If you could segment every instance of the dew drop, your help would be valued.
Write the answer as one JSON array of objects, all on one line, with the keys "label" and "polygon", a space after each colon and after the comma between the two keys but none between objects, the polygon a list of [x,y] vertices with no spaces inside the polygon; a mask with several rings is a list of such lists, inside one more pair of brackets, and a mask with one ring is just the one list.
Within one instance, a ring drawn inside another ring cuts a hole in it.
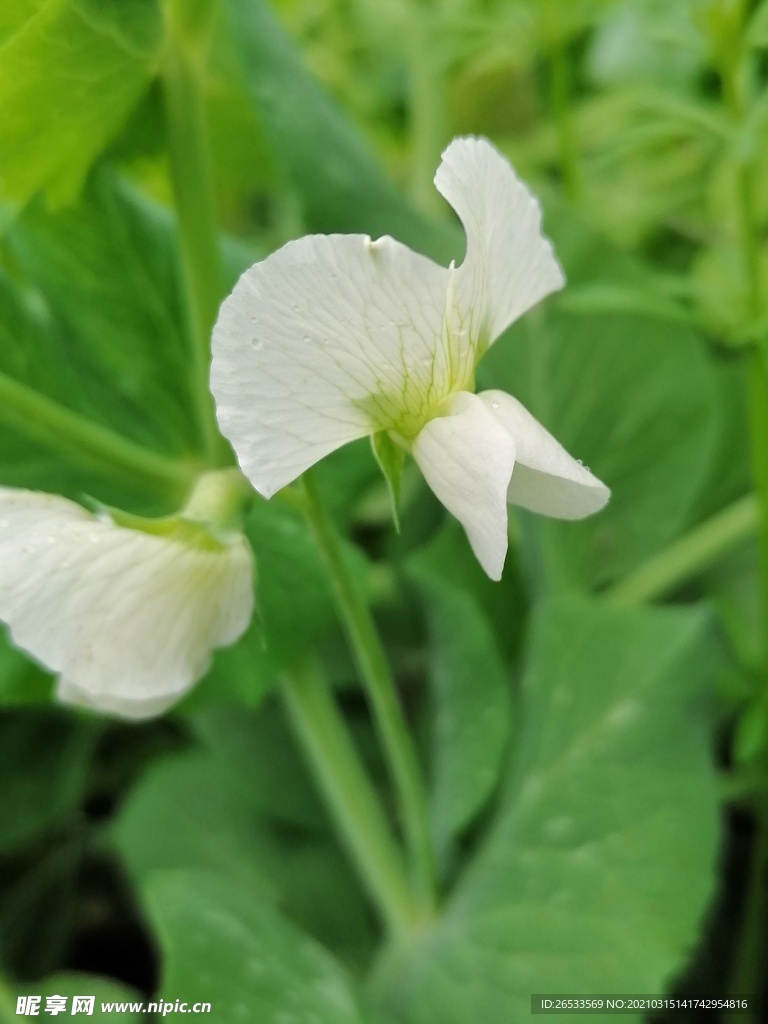
[{"label": "dew drop", "polygon": [[494,409],[498,409],[499,407],[499,402],[495,401],[491,403],[491,408]]}]

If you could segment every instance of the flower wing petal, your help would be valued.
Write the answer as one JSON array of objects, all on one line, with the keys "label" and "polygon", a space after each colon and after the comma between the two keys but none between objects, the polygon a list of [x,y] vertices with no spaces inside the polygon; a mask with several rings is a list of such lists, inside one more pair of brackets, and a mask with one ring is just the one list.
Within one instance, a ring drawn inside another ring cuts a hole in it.
[{"label": "flower wing petal", "polygon": [[467,241],[465,259],[455,273],[456,305],[463,323],[469,320],[469,334],[480,339],[480,354],[514,321],[548,294],[561,288],[565,280],[550,243],[541,233],[541,210],[538,202],[517,177],[509,164],[486,139],[466,137],[454,140],[445,150],[434,180],[438,190],[456,211],[465,229]]},{"label": "flower wing petal", "polygon": [[247,627],[253,607],[251,553],[242,537],[215,549],[200,548],[167,536],[157,536],[118,526],[61,497],[0,487],[0,618],[8,624],[13,642],[52,671],[60,674],[59,695],[65,699],[129,717],[154,715],[181,697],[208,668],[213,649],[233,642]]},{"label": "flower wing petal", "polygon": [[580,519],[598,512],[606,505],[610,497],[610,490],[585,467],[570,455],[518,400],[502,391],[491,390],[483,392],[477,396],[508,433],[514,438],[517,454],[517,460],[508,489],[508,501],[538,513],[561,519]]},{"label": "flower wing petal", "polygon": [[212,385],[220,427],[233,445],[242,469],[259,492],[267,498],[331,451],[352,440],[388,427],[407,431],[408,424],[399,422],[407,409],[412,416],[439,403],[450,390],[443,328],[449,271],[387,237],[374,241],[362,235],[315,235],[295,240],[245,272],[222,307],[213,334]]},{"label": "flower wing petal", "polygon": [[493,580],[500,580],[507,549],[507,490],[515,462],[515,445],[511,436],[477,396],[461,391],[453,399],[445,414],[430,421],[417,436],[413,445],[413,455],[431,489],[448,510],[460,521],[466,532],[471,546],[482,567]]}]

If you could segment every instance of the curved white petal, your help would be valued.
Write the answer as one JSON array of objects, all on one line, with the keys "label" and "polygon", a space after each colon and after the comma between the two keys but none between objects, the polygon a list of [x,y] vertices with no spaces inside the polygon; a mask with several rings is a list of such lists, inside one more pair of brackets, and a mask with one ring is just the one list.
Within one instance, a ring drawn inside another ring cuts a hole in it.
[{"label": "curved white petal", "polygon": [[474,552],[485,572],[494,580],[500,579],[507,550],[507,491],[515,462],[515,442],[477,395],[461,392],[454,396],[445,414],[429,421],[416,438],[412,449],[413,455],[431,489],[448,510],[462,523]]},{"label": "curved white petal", "polygon": [[461,322],[471,324],[471,333],[480,340],[480,353],[492,343],[505,328],[548,294],[563,287],[564,277],[550,243],[541,233],[541,212],[538,202],[516,176],[510,165],[486,139],[467,137],[454,140],[445,150],[434,180],[436,187],[460,217],[467,236],[466,257],[456,272],[456,305]]},{"label": "curved white petal", "polygon": [[170,535],[152,535],[117,525],[104,516],[95,516],[71,501],[47,494],[0,488],[0,618],[8,624],[13,642],[59,676],[60,698],[137,719],[157,713],[179,699],[208,668],[213,649],[233,642],[246,629],[253,609],[251,554],[243,537],[224,545],[198,546]]},{"label": "curved white petal", "polygon": [[243,472],[259,492],[267,498],[324,456],[350,440],[387,428],[415,434],[432,407],[436,408],[452,389],[444,325],[449,271],[387,237],[374,241],[359,235],[315,236],[295,240],[245,272],[221,308],[213,333],[211,382],[220,427],[235,449]]},{"label": "curved white petal", "polygon": [[515,440],[517,459],[507,494],[508,501],[538,513],[562,519],[579,519],[600,511],[610,499],[610,490],[586,468],[571,456],[519,401],[502,391],[490,390],[476,396]]}]

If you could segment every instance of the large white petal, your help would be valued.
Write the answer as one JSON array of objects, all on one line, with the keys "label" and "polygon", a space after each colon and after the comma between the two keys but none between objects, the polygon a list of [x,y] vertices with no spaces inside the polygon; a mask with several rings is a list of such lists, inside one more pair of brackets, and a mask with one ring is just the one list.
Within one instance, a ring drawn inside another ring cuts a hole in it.
[{"label": "large white petal", "polygon": [[58,675],[60,698],[134,718],[158,713],[181,697],[207,669],[214,648],[233,642],[247,627],[252,611],[252,569],[249,549],[243,538],[209,549],[168,536],[157,536],[119,526],[105,516],[95,516],[71,501],[47,494],[0,488],[0,618],[8,624],[13,642]]},{"label": "large white petal", "polygon": [[245,272],[222,307],[214,331],[211,381],[220,427],[232,444],[244,472],[258,491],[268,497],[324,456],[349,441],[385,428],[413,434],[452,389],[450,358],[444,327],[449,271],[387,237],[374,241],[359,235],[317,236],[299,238]]},{"label": "large white petal", "polygon": [[516,176],[510,165],[486,139],[468,137],[454,140],[445,151],[435,177],[435,185],[459,215],[467,235],[466,257],[456,272],[456,305],[459,324],[464,323],[479,340],[481,351],[493,342],[505,328],[548,294],[563,287],[564,277],[550,243],[541,233],[541,212],[538,202]]},{"label": "large white petal", "polygon": [[412,449],[414,457],[430,487],[441,502],[462,524],[475,554],[486,573],[494,580],[500,579],[507,550],[507,490],[515,462],[515,444],[512,437],[476,395],[462,392],[453,397],[445,414],[430,421],[417,436]]},{"label": "large white petal", "polygon": [[538,513],[562,519],[580,519],[601,510],[610,499],[610,490],[585,467],[570,455],[518,400],[502,391],[490,390],[477,396],[502,426],[515,440],[517,459],[508,490],[508,501]]}]

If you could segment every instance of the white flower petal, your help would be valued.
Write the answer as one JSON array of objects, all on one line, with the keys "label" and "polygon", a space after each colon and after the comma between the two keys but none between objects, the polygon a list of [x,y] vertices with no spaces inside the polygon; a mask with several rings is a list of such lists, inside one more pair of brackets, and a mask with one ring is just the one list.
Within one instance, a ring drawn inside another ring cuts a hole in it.
[{"label": "white flower petal", "polygon": [[435,177],[435,185],[460,217],[467,236],[466,257],[456,272],[456,303],[461,320],[480,341],[480,354],[514,321],[545,296],[563,286],[564,277],[550,243],[541,233],[541,212],[538,202],[516,176],[510,165],[486,139],[469,137],[454,140],[445,151]]},{"label": "white flower petal", "polygon": [[430,420],[417,436],[413,445],[413,455],[431,489],[442,503],[462,523],[475,554],[486,573],[494,580],[500,579],[507,549],[507,490],[515,461],[515,442],[477,395],[462,392],[453,397],[445,415]]},{"label": "white flower petal", "polygon": [[610,490],[585,467],[571,456],[519,401],[503,391],[489,390],[477,396],[497,420],[515,440],[517,459],[508,490],[508,501],[535,512],[561,519],[580,519],[601,510],[610,499]]},{"label": "white flower petal", "polygon": [[243,537],[210,549],[183,541],[172,535],[153,535],[116,525],[106,517],[95,516],[71,501],[47,494],[0,488],[0,618],[8,624],[13,642],[60,676],[59,693],[62,698],[130,717],[143,717],[160,711],[181,697],[208,668],[213,649],[233,642],[246,629],[253,609],[251,554]]},{"label": "white flower petal", "polygon": [[359,235],[316,236],[293,241],[243,274],[230,297],[223,304],[213,333],[211,387],[216,400],[219,424],[236,451],[243,472],[262,495],[269,497],[327,454],[351,440],[388,428],[415,435],[432,406],[437,407],[450,391],[450,359],[443,333],[449,271],[387,237],[374,241]]}]

